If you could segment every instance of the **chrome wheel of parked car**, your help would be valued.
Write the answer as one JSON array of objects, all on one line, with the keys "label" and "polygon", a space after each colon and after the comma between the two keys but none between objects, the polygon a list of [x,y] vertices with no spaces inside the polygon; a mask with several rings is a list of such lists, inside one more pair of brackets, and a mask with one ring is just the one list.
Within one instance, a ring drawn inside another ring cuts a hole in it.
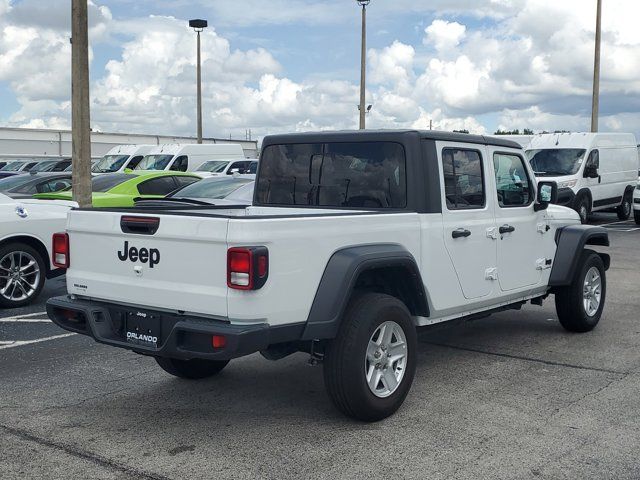
[{"label": "chrome wheel of parked car", "polygon": [[9,302],[22,302],[31,298],[39,291],[40,283],[42,274],[38,260],[31,253],[24,251],[16,250],[5,254],[0,261],[0,295]]},{"label": "chrome wheel of parked car", "polygon": [[394,393],[402,381],[405,372],[407,353],[407,342],[403,329],[395,321],[386,321],[375,330],[369,341],[365,361],[365,372],[367,383],[372,393],[379,398],[385,398]]},{"label": "chrome wheel of parked car", "polygon": [[601,291],[602,282],[599,270],[594,266],[589,269],[585,277],[583,292],[583,301],[585,313],[590,317],[594,316],[598,311],[600,306],[602,289]]}]

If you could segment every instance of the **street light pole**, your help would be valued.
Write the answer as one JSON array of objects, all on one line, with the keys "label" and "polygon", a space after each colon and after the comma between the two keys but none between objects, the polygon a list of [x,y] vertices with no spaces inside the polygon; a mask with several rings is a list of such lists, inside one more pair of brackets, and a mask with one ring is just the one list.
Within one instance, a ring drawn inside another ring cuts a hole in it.
[{"label": "street light pole", "polygon": [[365,118],[366,113],[365,106],[366,78],[366,7],[370,2],[370,0],[357,0],[357,2],[362,8],[362,25],[361,48],[361,66],[360,89],[359,118],[359,129],[364,130],[365,128]]},{"label": "street light pole", "polygon": [[89,80],[88,45],[88,9],[87,0],[72,0],[72,35],[71,39],[72,47],[72,193],[73,199],[83,208],[92,207],[91,176],[91,146]]},{"label": "street light pole", "polygon": [[197,143],[202,144],[202,99],[201,76],[201,39],[200,35],[204,28],[206,28],[208,24],[206,20],[199,19],[189,20],[189,26],[193,28],[197,34]]},{"label": "street light pole", "polygon": [[598,132],[599,108],[600,84],[601,43],[601,30],[602,8],[602,0],[597,0],[596,30],[595,41],[594,69],[593,86],[592,107],[591,132]]}]

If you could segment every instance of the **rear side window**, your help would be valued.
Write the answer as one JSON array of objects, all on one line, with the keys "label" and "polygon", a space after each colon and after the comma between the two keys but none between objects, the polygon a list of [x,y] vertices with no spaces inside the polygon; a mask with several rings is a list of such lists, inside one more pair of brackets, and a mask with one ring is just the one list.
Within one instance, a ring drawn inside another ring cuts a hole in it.
[{"label": "rear side window", "polygon": [[473,150],[450,148],[445,148],[442,154],[446,202],[448,210],[476,209],[483,208],[485,204],[484,178],[482,172],[482,162],[480,152]]},{"label": "rear side window", "polygon": [[390,142],[355,142],[351,143],[297,144],[269,145],[261,155],[261,170],[256,187],[256,202],[265,205],[301,205],[331,207],[372,208],[403,208],[407,205],[406,190],[406,162],[404,149],[401,144]]},{"label": "rear side window", "polygon": [[142,195],[166,195],[174,190],[178,187],[175,182],[173,176],[164,176],[145,181],[138,185],[138,192]]}]

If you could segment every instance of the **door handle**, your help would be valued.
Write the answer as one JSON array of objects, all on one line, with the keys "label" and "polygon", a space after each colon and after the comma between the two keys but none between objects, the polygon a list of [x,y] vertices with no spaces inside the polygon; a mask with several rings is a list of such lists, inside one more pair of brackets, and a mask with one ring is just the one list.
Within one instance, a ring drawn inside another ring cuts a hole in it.
[{"label": "door handle", "polygon": [[471,234],[472,233],[468,230],[463,228],[458,228],[452,232],[452,238],[457,239],[455,238],[460,238],[464,237],[465,238],[470,236]]},{"label": "door handle", "polygon": [[510,225],[504,225],[500,227],[499,228],[499,232],[500,234],[511,233],[515,231],[515,227],[514,227]]}]

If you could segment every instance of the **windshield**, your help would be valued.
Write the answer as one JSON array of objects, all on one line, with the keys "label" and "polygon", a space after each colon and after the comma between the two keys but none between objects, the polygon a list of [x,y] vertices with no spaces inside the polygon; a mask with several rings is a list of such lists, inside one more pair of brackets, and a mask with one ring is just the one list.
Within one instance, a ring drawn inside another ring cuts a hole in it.
[{"label": "windshield", "polygon": [[20,174],[22,175],[17,175],[5,178],[0,180],[0,191],[8,191],[33,181],[34,177],[30,175]]},{"label": "windshield", "polygon": [[187,186],[169,195],[170,197],[181,198],[201,198],[220,199],[224,198],[244,185],[253,181],[240,178],[217,178],[205,179]]},{"label": "windshield", "polygon": [[106,192],[111,189],[135,177],[134,175],[122,173],[120,174],[115,173],[110,175],[97,176],[92,179],[92,192]]},{"label": "windshield", "polygon": [[169,163],[173,157],[173,155],[146,155],[140,162],[134,170],[164,170]]},{"label": "windshield", "polygon": [[34,172],[50,171],[57,163],[57,161],[44,161],[38,163],[30,169],[28,170]]},{"label": "windshield", "polygon": [[538,150],[527,150],[526,155],[537,177],[538,176],[561,176],[572,175],[578,172],[583,161],[586,149],[540,149]]},{"label": "windshield", "polygon": [[95,173],[102,173],[115,172],[121,169],[124,164],[128,159],[130,155],[106,155],[101,159],[92,167],[91,171]]},{"label": "windshield", "polygon": [[253,199],[254,187],[255,183],[252,181],[234,191],[226,197],[229,201],[230,200],[245,202],[251,204]]},{"label": "windshield", "polygon": [[0,170],[5,171],[17,171],[27,162],[11,162],[6,165],[0,169]]},{"label": "windshield", "polygon": [[195,170],[198,171],[202,171],[214,173],[219,173],[223,172],[226,167],[229,163],[228,161],[207,161]]}]

